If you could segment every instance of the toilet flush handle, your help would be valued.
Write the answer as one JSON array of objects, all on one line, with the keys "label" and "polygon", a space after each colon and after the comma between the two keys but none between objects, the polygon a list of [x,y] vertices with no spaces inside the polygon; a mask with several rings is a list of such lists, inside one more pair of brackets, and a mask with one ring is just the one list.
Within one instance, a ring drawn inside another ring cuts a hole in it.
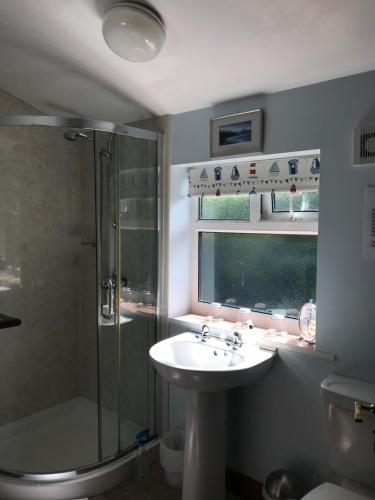
[{"label": "toilet flush handle", "polygon": [[360,423],[362,422],[362,411],[371,412],[369,413],[375,414],[375,404],[373,403],[365,403],[357,401],[355,401],[354,410],[354,421]]}]

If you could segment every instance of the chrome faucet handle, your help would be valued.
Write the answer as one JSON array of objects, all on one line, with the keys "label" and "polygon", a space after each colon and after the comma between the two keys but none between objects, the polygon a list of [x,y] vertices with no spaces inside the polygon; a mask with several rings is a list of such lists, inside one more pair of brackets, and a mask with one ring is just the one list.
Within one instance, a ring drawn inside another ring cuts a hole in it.
[{"label": "chrome faucet handle", "polygon": [[202,342],[204,342],[211,337],[210,332],[210,330],[207,325],[202,325],[201,333],[196,333],[195,336],[196,339],[201,339]]},{"label": "chrome faucet handle", "polygon": [[238,348],[242,347],[243,344],[242,337],[241,333],[240,333],[236,331],[233,334],[233,341],[232,339],[233,348]]},{"label": "chrome faucet handle", "polygon": [[201,330],[201,334],[198,333],[194,336],[198,339],[201,339],[202,342],[206,342],[206,339],[210,338],[210,332],[209,327],[205,324],[203,324]]},{"label": "chrome faucet handle", "polygon": [[209,338],[210,336],[210,332],[209,327],[205,324],[203,324],[201,330],[201,336],[204,338]]}]

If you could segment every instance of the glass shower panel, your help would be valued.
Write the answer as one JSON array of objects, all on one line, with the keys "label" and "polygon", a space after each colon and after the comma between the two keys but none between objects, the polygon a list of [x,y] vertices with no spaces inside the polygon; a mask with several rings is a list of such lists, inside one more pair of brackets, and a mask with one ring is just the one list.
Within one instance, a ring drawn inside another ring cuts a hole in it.
[{"label": "glass shower panel", "polygon": [[119,268],[120,245],[119,210],[119,137],[115,134],[95,132],[96,148],[96,180],[98,247],[98,300],[99,308],[98,315],[99,321],[98,325],[99,399],[98,415],[99,421],[99,450],[100,460],[114,455],[120,451],[119,383],[120,356],[119,343],[119,323],[120,319],[119,306],[120,273]]},{"label": "glass shower panel", "polygon": [[152,435],[155,431],[155,373],[149,361],[148,352],[156,337],[157,258],[158,254],[158,143],[154,141],[126,136],[121,136],[120,141],[120,194],[121,284],[120,313],[127,320],[121,325],[120,346],[121,359],[119,392],[121,425],[120,429],[121,445],[123,449],[133,443],[137,432],[148,428]]},{"label": "glass shower panel", "polygon": [[157,213],[158,178],[157,142],[133,137],[96,132],[98,218],[99,244],[99,329],[98,350],[99,368],[99,434],[101,458],[109,457],[129,447],[135,443],[137,433],[148,428],[151,435],[155,430],[155,375],[148,358],[148,350],[156,339],[157,252],[158,238]]}]

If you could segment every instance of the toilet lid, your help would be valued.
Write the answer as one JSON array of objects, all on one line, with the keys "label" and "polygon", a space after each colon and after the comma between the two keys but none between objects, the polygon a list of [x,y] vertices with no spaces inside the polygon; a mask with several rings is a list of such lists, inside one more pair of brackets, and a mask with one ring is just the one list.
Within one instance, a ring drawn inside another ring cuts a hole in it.
[{"label": "toilet lid", "polygon": [[340,487],[331,483],[324,483],[310,492],[304,496],[302,500],[367,500],[367,498]]}]

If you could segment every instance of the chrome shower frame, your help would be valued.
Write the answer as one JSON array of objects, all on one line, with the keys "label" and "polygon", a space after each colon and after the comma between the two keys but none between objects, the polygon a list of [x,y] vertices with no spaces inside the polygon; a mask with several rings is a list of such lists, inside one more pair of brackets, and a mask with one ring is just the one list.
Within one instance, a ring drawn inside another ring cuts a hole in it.
[{"label": "chrome shower frame", "polygon": [[[113,456],[91,465],[64,472],[48,473],[31,473],[15,472],[0,468],[0,495],[3,500],[49,500],[53,498],[57,500],[67,500],[92,496],[110,488],[134,474],[136,457],[136,445],[132,445]],[[165,239],[163,232],[163,221],[165,217],[165,207],[163,201],[163,193],[164,133],[109,122],[73,117],[63,117],[36,115],[0,115],[0,126],[33,126],[64,127],[95,132],[107,132],[139,139],[157,142],[157,162],[156,167],[158,175],[157,190],[157,217],[158,243],[157,276],[156,329],[156,340],[162,339],[166,312],[165,295],[163,291],[164,280],[162,272],[163,266],[163,243]],[[156,387],[156,420],[161,428],[161,387],[157,382]],[[147,445],[151,458],[157,459],[158,440],[156,435]],[[100,262],[101,249],[100,238],[97,238],[97,263]],[[96,153],[100,153],[93,140]],[[96,176],[98,171],[95,164]],[[95,163],[98,155],[95,154]]]},{"label": "chrome shower frame", "polygon": [[158,141],[159,137],[163,135],[159,132],[155,132],[124,125],[109,122],[73,117],[62,117],[38,115],[0,115],[0,126],[28,126],[32,125],[37,126],[66,127],[76,129],[92,130],[115,133],[141,139],[145,139],[154,141]]}]

